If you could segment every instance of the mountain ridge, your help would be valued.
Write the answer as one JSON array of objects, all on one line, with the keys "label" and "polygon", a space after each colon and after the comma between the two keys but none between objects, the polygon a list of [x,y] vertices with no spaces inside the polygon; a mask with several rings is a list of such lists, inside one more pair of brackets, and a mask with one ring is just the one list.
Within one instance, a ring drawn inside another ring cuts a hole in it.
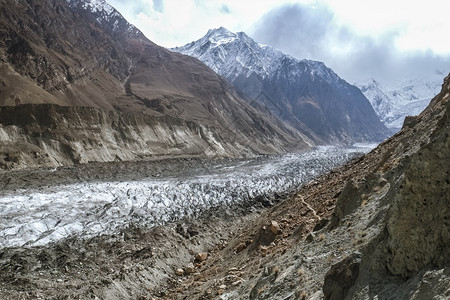
[{"label": "mountain ridge", "polygon": [[348,143],[359,141],[380,140],[387,137],[387,129],[380,123],[368,101],[360,91],[343,80],[323,63],[306,60],[298,60],[268,46],[257,43],[243,32],[233,33],[221,26],[220,28],[209,30],[205,36],[182,47],[172,48],[172,50],[198,58],[260,104],[268,108],[272,113],[296,128],[303,130],[309,130],[310,137],[320,143]]}]

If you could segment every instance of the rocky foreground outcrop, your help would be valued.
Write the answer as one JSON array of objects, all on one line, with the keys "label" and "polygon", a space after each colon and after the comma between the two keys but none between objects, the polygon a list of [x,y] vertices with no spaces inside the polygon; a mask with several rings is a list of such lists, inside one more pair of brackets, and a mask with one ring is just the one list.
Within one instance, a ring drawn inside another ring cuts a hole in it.
[{"label": "rocky foreground outcrop", "polygon": [[[406,118],[402,131],[359,160],[336,170],[308,184],[289,199],[265,213],[236,232],[236,237],[228,241],[228,245],[225,249],[218,251],[208,264],[201,266],[196,277],[189,276],[166,298],[185,296],[194,299],[216,298],[233,299],[444,299],[450,298],[450,180],[450,147],[450,75],[445,80],[441,92],[419,116]],[[268,229],[275,222],[281,226],[275,233]],[[237,275],[233,280],[226,279]]]}]

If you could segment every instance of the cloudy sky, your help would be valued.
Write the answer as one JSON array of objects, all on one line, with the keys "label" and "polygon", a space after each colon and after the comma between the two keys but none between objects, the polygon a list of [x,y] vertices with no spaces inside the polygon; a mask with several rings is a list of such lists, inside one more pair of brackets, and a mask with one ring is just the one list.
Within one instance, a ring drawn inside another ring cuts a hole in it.
[{"label": "cloudy sky", "polygon": [[128,21],[136,26],[152,41],[162,46],[169,47],[180,46],[200,38],[210,29],[222,26],[234,32],[243,31],[261,43],[270,45],[299,59],[304,58],[323,61],[343,78],[352,83],[367,80],[372,77],[384,83],[407,76],[429,77],[438,70],[446,74],[450,71],[450,41],[447,28],[450,0],[409,1],[393,0],[362,1],[358,0],[303,0],[291,1],[269,0],[248,1],[238,0],[140,0],[133,1],[117,0],[106,0],[120,11]]}]

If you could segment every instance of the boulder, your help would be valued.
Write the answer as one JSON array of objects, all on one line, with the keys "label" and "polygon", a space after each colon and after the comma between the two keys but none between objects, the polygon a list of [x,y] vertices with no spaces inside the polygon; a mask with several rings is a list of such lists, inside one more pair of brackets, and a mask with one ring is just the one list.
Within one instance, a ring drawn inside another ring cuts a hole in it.
[{"label": "boulder", "polygon": [[208,255],[208,253],[206,252],[200,252],[202,253],[197,253],[195,257],[195,260],[201,262],[205,261],[207,259]]}]

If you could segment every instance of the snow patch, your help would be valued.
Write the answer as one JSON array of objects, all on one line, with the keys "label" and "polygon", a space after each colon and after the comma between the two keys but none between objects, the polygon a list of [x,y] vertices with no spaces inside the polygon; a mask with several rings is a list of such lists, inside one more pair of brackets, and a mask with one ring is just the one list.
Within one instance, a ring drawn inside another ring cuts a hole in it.
[{"label": "snow patch", "polygon": [[[82,6],[82,7],[91,11],[95,13],[99,12],[103,12],[108,15],[111,15],[114,11],[115,13],[115,9],[104,0],[84,0]],[[73,0],[68,0],[69,4]]]}]

